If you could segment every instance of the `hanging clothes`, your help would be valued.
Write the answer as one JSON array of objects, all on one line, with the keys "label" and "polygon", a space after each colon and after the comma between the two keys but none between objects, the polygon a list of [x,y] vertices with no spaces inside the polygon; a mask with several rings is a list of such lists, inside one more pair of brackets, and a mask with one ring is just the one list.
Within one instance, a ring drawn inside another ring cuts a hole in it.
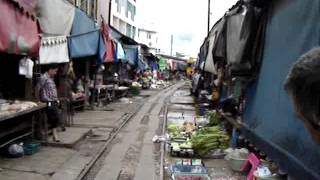
[{"label": "hanging clothes", "polygon": [[[0,0],[0,17],[2,17],[0,24],[0,51],[12,54],[24,55],[28,55],[32,57],[38,57],[40,41],[37,23],[36,19],[33,15],[28,15],[23,11],[14,3],[13,3],[8,0]],[[30,1],[30,5],[34,3],[34,1]],[[28,9],[32,12],[32,7]]]},{"label": "hanging clothes", "polygon": [[37,17],[38,17],[41,30],[44,34],[53,35],[64,35],[66,36],[70,34],[74,18],[75,12],[75,7],[67,1],[63,0],[38,0],[37,7],[36,6],[37,13]]},{"label": "hanging clothes", "polygon": [[62,63],[69,62],[68,49],[67,44],[67,40],[65,36],[58,36],[54,37],[43,37],[41,40],[41,45],[39,54],[40,58],[40,64],[60,63]]},{"label": "hanging clothes", "polygon": [[24,75],[26,78],[31,79],[32,79],[33,75],[33,71],[34,63],[31,59],[24,57],[26,58],[21,59],[19,63],[19,73],[20,75]]}]

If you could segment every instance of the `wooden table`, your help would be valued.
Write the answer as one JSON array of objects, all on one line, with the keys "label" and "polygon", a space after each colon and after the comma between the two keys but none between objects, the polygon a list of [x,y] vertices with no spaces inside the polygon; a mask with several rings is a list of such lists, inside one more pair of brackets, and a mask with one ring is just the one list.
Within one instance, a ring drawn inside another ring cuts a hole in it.
[{"label": "wooden table", "polygon": [[129,89],[130,88],[125,86],[121,86],[114,89],[115,93],[116,91],[116,96],[119,97],[123,97],[127,95]]},{"label": "wooden table", "polygon": [[47,139],[47,119],[45,113],[45,109],[48,105],[39,102],[38,106],[28,109],[21,111],[0,116],[0,127],[1,125],[0,134],[0,148],[5,146],[15,141],[24,137],[32,135],[34,138],[35,134],[36,122],[40,130],[44,130],[44,134],[41,134],[43,139]]}]

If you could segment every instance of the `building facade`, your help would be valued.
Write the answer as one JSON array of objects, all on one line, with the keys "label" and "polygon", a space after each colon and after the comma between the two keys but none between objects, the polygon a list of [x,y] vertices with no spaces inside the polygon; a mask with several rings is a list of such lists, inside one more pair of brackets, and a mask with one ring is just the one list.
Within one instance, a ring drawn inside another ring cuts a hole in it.
[{"label": "building facade", "polygon": [[138,31],[138,42],[142,43],[148,46],[149,47],[151,52],[154,53],[154,54],[159,52],[158,45],[158,34],[155,30],[151,30],[144,28],[139,28]]},{"label": "building facade", "polygon": [[101,23],[102,19],[103,18],[106,22],[107,23],[109,19],[110,1],[112,0],[68,0],[70,3],[79,8],[83,11],[90,17],[93,19],[99,24]]},{"label": "building facade", "polygon": [[136,0],[112,0],[111,5],[111,12],[110,25],[125,35],[131,38],[136,40],[137,36],[138,30],[136,22]]}]

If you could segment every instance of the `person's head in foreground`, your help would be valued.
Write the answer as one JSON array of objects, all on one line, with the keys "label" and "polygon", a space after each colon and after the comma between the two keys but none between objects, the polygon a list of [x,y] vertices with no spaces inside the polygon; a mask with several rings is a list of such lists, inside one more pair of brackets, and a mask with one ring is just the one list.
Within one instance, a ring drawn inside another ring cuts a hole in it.
[{"label": "person's head in foreground", "polygon": [[313,140],[318,143],[320,143],[320,48],[314,48],[305,54],[301,56],[291,69],[286,80],[285,84],[285,88],[293,102],[294,107],[297,114],[302,120],[312,136]]}]

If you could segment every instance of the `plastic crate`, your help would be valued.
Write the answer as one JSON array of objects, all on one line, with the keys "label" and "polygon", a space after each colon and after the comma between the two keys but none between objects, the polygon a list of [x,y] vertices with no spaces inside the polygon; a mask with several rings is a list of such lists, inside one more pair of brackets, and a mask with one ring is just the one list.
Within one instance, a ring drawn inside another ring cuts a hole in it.
[{"label": "plastic crate", "polygon": [[32,155],[36,153],[40,150],[40,143],[28,143],[23,145],[24,153],[26,155]]}]

